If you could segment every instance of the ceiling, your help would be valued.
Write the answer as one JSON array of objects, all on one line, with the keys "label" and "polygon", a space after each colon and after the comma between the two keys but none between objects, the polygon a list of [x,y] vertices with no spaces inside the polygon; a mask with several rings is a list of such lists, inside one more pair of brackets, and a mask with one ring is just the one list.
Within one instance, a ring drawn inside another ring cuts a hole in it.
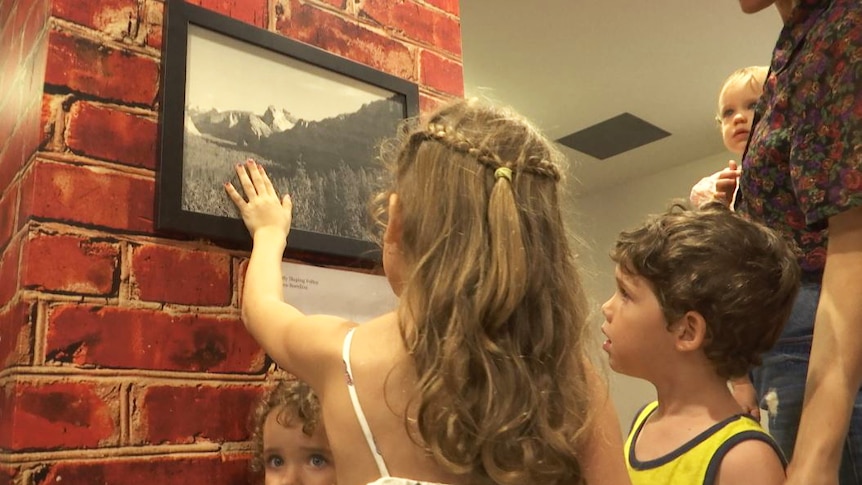
[{"label": "ceiling", "polygon": [[743,14],[735,0],[542,0],[527,2],[520,0],[462,0],[461,9],[464,72],[467,96],[482,96],[511,106],[532,120],[554,140],[627,112],[670,132],[670,136],[602,161],[559,145],[573,162],[571,177],[580,182],[579,194],[605,189],[625,181],[723,152],[723,147],[714,119],[719,88],[726,76],[736,68],[756,64],[767,64],[782,24],[778,12],[771,8],[754,15]]}]

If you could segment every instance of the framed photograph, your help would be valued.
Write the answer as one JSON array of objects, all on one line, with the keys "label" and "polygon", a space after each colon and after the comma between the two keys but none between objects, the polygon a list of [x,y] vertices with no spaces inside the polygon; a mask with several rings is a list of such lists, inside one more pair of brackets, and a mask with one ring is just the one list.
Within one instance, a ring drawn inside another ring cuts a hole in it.
[{"label": "framed photograph", "polygon": [[282,36],[178,0],[169,0],[166,4],[160,135],[161,158],[157,176],[156,229],[248,245],[252,242],[236,208],[224,191],[223,183],[230,180],[238,187],[234,166],[251,157],[265,167],[279,193],[289,192],[294,202],[293,221],[287,253],[322,255],[366,261],[379,261],[379,249],[373,241],[366,202],[381,189],[382,169],[377,161],[377,148],[381,140],[392,137],[403,119],[418,115],[418,89],[416,84]]}]

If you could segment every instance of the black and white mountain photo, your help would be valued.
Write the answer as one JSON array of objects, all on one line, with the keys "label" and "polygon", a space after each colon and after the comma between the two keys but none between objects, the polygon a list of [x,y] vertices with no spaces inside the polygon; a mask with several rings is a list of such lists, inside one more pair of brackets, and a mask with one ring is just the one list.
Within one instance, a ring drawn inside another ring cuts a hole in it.
[{"label": "black and white mountain photo", "polygon": [[403,96],[210,31],[190,27],[184,129],[182,199],[182,210],[239,219],[239,214],[222,188],[225,181],[237,183],[234,166],[250,157],[265,167],[280,194],[290,193],[294,204],[293,227],[306,231],[354,239],[370,240],[367,202],[380,190],[382,169],[376,159],[379,142],[394,135],[405,114]]}]

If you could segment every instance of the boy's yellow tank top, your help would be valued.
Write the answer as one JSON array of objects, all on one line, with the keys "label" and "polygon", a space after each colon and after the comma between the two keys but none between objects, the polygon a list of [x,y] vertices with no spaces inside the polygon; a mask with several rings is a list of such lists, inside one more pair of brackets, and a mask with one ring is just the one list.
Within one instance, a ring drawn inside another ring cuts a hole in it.
[{"label": "boy's yellow tank top", "polygon": [[750,415],[742,414],[734,416],[715,424],[676,450],[662,457],[647,461],[638,461],[634,454],[634,446],[646,420],[659,407],[657,400],[647,405],[638,413],[624,447],[627,467],[633,485],[693,485],[698,484],[713,485],[722,459],[731,448],[742,441],[754,439],[766,442],[775,450],[782,462],[786,467],[786,460],[775,442]]}]

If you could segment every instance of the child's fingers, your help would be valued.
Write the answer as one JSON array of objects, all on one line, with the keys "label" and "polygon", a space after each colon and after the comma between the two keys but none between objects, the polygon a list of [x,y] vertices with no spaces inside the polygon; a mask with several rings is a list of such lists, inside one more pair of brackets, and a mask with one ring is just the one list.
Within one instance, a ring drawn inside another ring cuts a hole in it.
[{"label": "child's fingers", "polygon": [[266,176],[262,171],[262,167],[253,160],[249,159],[247,162],[248,170],[251,180],[258,195],[263,195],[267,194],[267,186],[264,180]]},{"label": "child's fingers", "polygon": [[224,186],[227,193],[230,198],[239,209],[247,203],[242,196],[238,192],[234,186],[229,182],[225,182]]},{"label": "child's fingers", "polygon": [[255,187],[252,182],[244,165],[238,163],[235,168],[241,185],[243,188],[245,195],[249,198],[257,194]]},{"label": "child's fingers", "polygon": [[259,168],[260,173],[265,185],[263,186],[268,194],[274,196],[272,197],[277,197],[277,192],[274,187],[271,180],[265,170],[263,166],[257,163],[258,170]]}]

